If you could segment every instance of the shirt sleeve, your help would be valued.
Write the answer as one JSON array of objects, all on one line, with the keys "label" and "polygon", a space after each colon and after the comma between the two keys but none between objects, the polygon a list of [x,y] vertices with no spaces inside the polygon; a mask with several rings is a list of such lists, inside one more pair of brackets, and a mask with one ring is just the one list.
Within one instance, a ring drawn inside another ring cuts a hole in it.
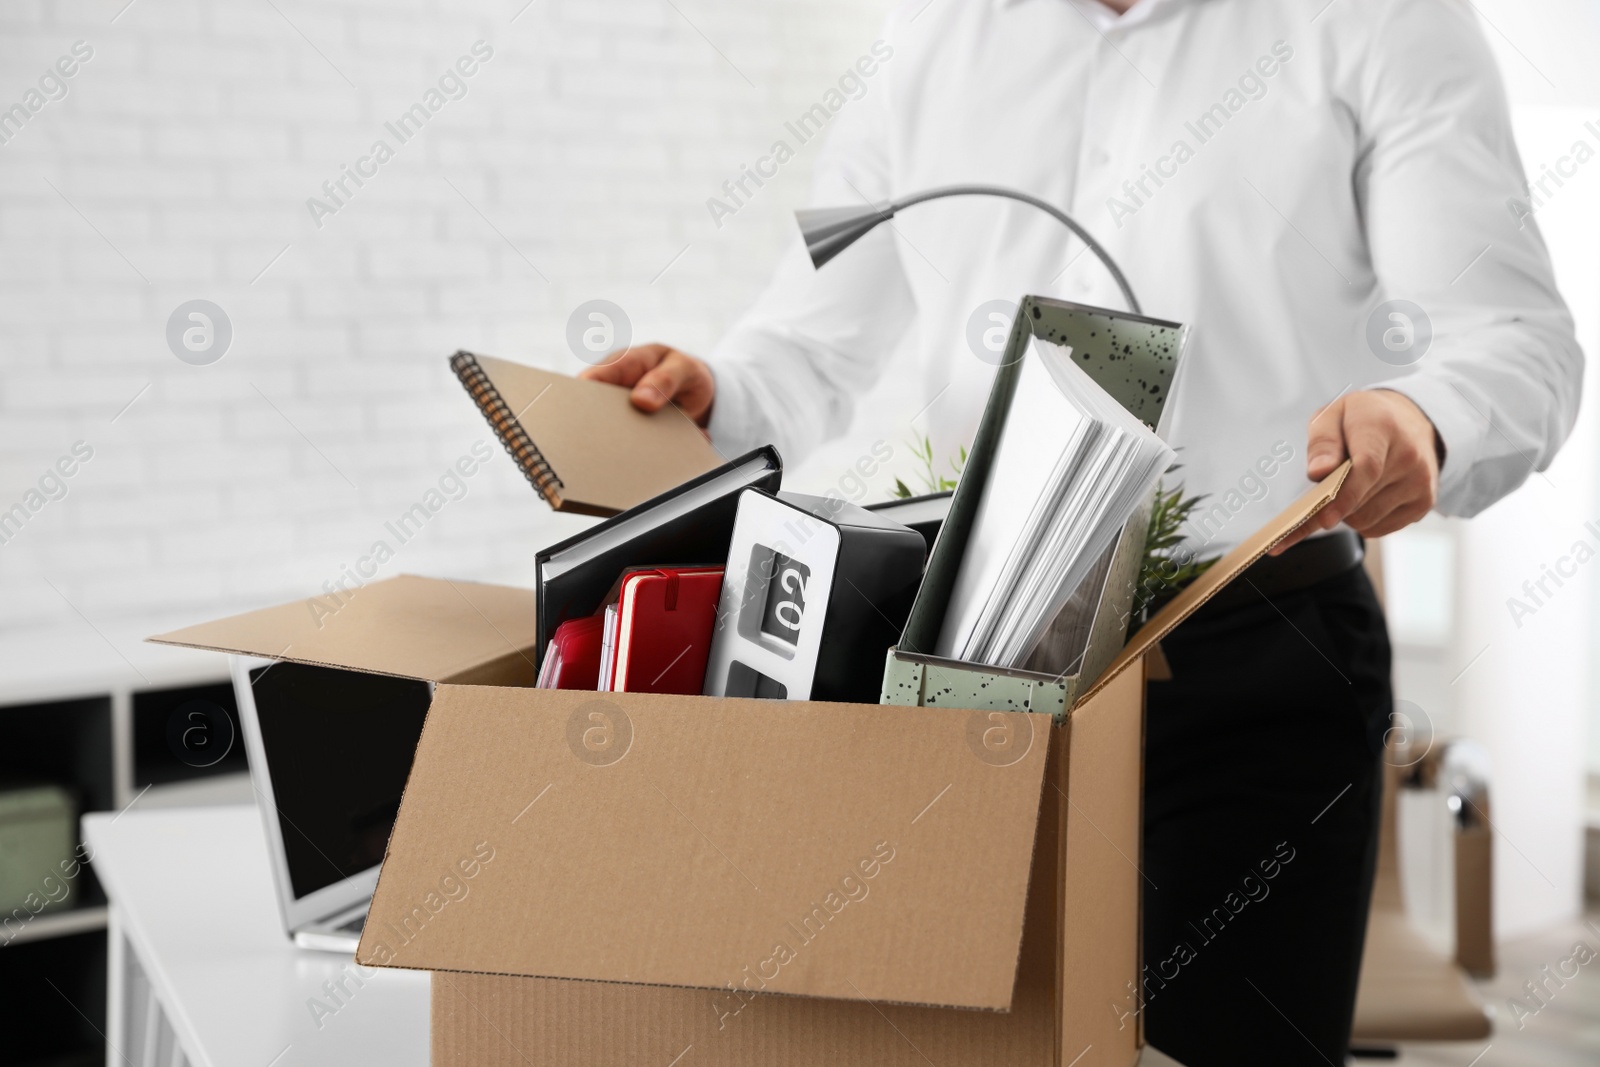
[{"label": "shirt sleeve", "polygon": [[[848,429],[857,401],[878,379],[916,312],[896,246],[892,223],[881,224],[817,271],[798,238],[785,252],[771,282],[751,309],[706,357],[716,379],[716,398],[708,429],[716,446],[727,456],[771,442],[790,463]],[[858,99],[848,99],[833,118],[815,167],[811,203],[815,206],[865,206],[891,200],[889,70],[881,68]],[[787,130],[784,141],[795,147]]]},{"label": "shirt sleeve", "polygon": [[[1433,0],[1395,0],[1369,36],[1365,61],[1354,75],[1353,102],[1361,140],[1354,183],[1383,300],[1407,299],[1422,309],[1421,320],[1410,323],[1418,340],[1429,326],[1432,340],[1409,370],[1375,385],[1408,395],[1431,419],[1446,449],[1436,509],[1445,514],[1466,516],[1478,513],[1548,466],[1576,420],[1584,363],[1571,316],[1557,290],[1548,253],[1530,212],[1506,100],[1494,60],[1468,6]],[[1385,320],[1367,328],[1367,342],[1378,355],[1389,309],[1380,305],[1374,314]]]}]

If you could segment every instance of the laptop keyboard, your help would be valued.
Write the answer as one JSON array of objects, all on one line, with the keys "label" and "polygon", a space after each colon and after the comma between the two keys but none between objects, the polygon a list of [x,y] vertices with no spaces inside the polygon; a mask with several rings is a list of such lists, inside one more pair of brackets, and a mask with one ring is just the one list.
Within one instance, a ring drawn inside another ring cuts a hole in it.
[{"label": "laptop keyboard", "polygon": [[351,933],[359,933],[363,928],[366,919],[366,915],[362,914],[335,928],[338,932]]}]

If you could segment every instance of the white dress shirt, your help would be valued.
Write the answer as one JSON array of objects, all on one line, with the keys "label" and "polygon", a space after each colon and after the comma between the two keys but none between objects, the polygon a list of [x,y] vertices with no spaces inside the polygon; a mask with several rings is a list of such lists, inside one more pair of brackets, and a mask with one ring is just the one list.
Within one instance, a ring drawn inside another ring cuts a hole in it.
[{"label": "white dress shirt", "polygon": [[[1144,0],[1121,17],[1093,0],[915,0],[892,15],[883,37],[894,51],[835,114],[815,171],[815,206],[861,205],[962,181],[1007,185],[1059,204],[1100,240],[1124,270],[1147,315],[1192,327],[1166,423],[1188,490],[1211,495],[1189,541],[1213,549],[1242,539],[1303,491],[1307,420],[1346,390],[1383,386],[1409,395],[1432,420],[1447,449],[1438,506],[1446,514],[1473,515],[1549,463],[1577,417],[1583,358],[1538,230],[1512,203],[1527,198],[1502,86],[1469,5],[1451,0]],[[877,382],[905,334],[914,330],[918,358],[903,385],[940,457],[971,441],[995,368],[967,343],[969,320],[983,303],[1033,293],[1121,309],[1120,293],[1093,255],[1053,219],[1026,204],[961,197],[911,207],[816,271],[797,241],[756,306],[709,355],[719,389],[709,431],[726,455],[771,440],[791,462],[849,427],[857,400]]]}]

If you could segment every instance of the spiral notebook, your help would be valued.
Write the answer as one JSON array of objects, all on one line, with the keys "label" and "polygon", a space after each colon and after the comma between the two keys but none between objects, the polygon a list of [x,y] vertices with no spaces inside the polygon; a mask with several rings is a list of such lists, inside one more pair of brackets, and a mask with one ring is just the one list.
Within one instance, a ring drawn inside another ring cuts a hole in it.
[{"label": "spiral notebook", "polygon": [[449,364],[523,473],[556,511],[610,517],[721,465],[724,461],[697,425],[672,404],[651,415],[632,407],[627,389],[459,350]]}]

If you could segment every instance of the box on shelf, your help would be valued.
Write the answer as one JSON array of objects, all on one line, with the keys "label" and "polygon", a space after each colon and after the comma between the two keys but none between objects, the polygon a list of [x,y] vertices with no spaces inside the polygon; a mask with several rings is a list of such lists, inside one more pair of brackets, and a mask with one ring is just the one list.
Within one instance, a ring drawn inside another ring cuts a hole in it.
[{"label": "box on shelf", "polygon": [[[369,585],[316,625],[305,601],[183,631],[184,644],[411,677],[417,666],[392,646],[461,664],[436,690],[358,952],[360,964],[432,971],[434,1064],[873,1064],[877,1067],[1132,1065],[1139,1055],[1139,841],[1145,657],[1167,631],[1334,496],[1343,468],[1214,566],[1140,630],[1063,717],[944,706],[916,707],[530,689],[534,610],[512,625],[526,591],[402,578]],[[477,610],[448,609],[445,585],[460,585]]]},{"label": "box on shelf", "polygon": [[16,923],[41,912],[71,907],[75,893],[75,879],[60,876],[75,864],[78,841],[75,800],[68,790],[58,785],[33,783],[0,789],[0,937],[8,940],[6,923]]}]

